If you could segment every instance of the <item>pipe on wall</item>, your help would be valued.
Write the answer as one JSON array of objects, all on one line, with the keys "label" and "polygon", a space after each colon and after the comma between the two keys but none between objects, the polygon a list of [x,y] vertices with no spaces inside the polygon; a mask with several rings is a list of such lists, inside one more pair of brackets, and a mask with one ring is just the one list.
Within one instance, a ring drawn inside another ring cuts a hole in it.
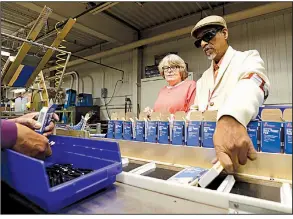
[{"label": "pipe on wall", "polygon": [[92,76],[91,75],[87,75],[81,78],[82,84],[82,93],[84,93],[84,79],[88,77],[89,79],[90,77],[91,83],[92,86],[91,87],[91,92],[93,95],[94,91],[94,81]]},{"label": "pipe on wall", "polygon": [[70,87],[71,90],[73,87],[74,80],[74,76],[73,75],[69,75],[71,76]]},{"label": "pipe on wall", "polygon": [[[64,78],[66,76],[74,75],[75,76],[76,88],[77,96],[79,92],[79,74],[75,71],[70,71],[72,72],[68,72],[64,74]],[[54,77],[50,77],[45,80],[53,80],[58,76],[52,76]],[[73,85],[72,83],[73,83],[71,80],[71,87],[72,89]]]},{"label": "pipe on wall", "polygon": [[[190,26],[158,35],[156,36],[141,40],[136,41],[132,43],[101,52],[96,54],[85,57],[86,59],[93,60],[99,59],[103,57],[108,57],[117,54],[125,52],[139,47],[169,39],[177,37],[184,35],[189,34],[194,26]],[[237,12],[223,16],[227,23],[230,23],[251,18],[278,11],[289,8],[292,8],[292,2],[273,2],[275,3],[270,3],[253,8]],[[77,65],[85,63],[86,61],[81,59],[77,59],[68,63],[68,67]],[[49,68],[49,71],[55,70],[56,66]]]}]

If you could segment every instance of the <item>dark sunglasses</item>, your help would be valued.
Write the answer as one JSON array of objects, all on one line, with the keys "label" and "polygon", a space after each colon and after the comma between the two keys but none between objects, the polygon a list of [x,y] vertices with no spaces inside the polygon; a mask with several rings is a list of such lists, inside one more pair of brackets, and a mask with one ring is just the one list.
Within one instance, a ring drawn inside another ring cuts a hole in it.
[{"label": "dark sunglasses", "polygon": [[201,42],[202,40],[208,43],[211,40],[216,36],[217,32],[218,32],[224,28],[215,28],[217,29],[213,29],[208,31],[200,38],[195,41],[194,44],[197,48],[200,48],[201,46]]}]

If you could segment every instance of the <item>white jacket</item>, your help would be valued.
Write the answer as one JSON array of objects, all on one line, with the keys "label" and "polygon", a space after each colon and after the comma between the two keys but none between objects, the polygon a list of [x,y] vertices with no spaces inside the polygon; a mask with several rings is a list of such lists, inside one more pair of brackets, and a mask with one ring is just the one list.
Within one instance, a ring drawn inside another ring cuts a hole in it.
[{"label": "white jacket", "polygon": [[[201,78],[197,81],[195,102],[191,109],[192,110],[197,109],[202,112],[206,110],[218,110],[217,121],[224,115],[229,115],[233,117],[246,127],[250,120],[256,118],[259,108],[264,102],[268,94],[269,88],[270,86],[269,81],[265,74],[266,74],[264,63],[257,50],[253,50],[242,52],[234,50],[230,45],[226,52],[220,65],[215,83],[214,82],[214,78],[213,61],[211,64],[210,68],[204,72]],[[251,73],[256,73],[249,79],[244,79]]]}]

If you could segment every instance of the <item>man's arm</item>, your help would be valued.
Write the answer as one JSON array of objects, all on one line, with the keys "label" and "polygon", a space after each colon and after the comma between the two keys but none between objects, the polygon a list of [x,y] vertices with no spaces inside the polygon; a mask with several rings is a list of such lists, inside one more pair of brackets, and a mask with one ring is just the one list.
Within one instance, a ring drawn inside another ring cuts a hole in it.
[{"label": "man's arm", "polygon": [[1,148],[11,148],[16,144],[17,136],[17,127],[15,123],[14,122],[1,119]]},{"label": "man's arm", "polygon": [[246,127],[250,120],[257,116],[259,108],[263,103],[268,95],[269,86],[269,81],[265,74],[264,62],[260,57],[258,51],[249,51],[246,59],[240,68],[244,68],[235,87],[218,111],[218,120],[215,132],[213,138],[214,146],[216,151],[217,157],[227,172],[232,172],[237,170],[239,164],[244,165],[246,164],[248,158],[254,161],[257,157],[257,153],[253,146],[252,142],[247,133]]},{"label": "man's arm", "polygon": [[268,79],[265,74],[264,63],[260,56],[258,52],[254,50],[249,52],[248,56],[244,62],[241,67],[246,69],[242,70],[242,74],[239,76],[239,80],[235,87],[220,109],[218,113],[218,120],[223,116],[227,115],[234,118],[245,127],[251,120],[257,116],[259,108],[264,102],[268,96],[270,84]]}]

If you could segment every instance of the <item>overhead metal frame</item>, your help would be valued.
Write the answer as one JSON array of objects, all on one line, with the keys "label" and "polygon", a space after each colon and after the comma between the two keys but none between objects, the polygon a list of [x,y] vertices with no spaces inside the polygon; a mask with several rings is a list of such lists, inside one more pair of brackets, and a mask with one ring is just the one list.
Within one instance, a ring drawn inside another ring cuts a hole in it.
[{"label": "overhead metal frame", "polygon": [[[75,19],[70,18],[65,25],[61,32],[59,33],[58,34],[56,38],[50,47],[46,52],[42,59],[36,68],[27,82],[26,87],[30,86],[33,82],[36,77],[43,68],[47,62],[48,62],[52,55],[53,55],[54,51],[58,51],[62,53],[67,53],[68,57],[67,55],[66,64],[67,64],[70,58],[71,54],[71,52],[69,52],[62,50],[56,48],[61,44],[62,41],[66,36],[72,28],[76,21]],[[61,82],[63,77],[64,72],[62,75]],[[66,66],[65,64],[65,68],[66,70]],[[61,86],[59,86],[58,91],[60,87]]]},{"label": "overhead metal frame", "polygon": [[[32,44],[28,42],[35,40],[44,25],[44,21],[46,21],[51,13],[52,13],[52,11],[49,7],[45,6],[41,12],[30,32],[28,35],[26,40],[21,39],[23,38],[18,38],[24,41],[24,42],[19,50],[15,60],[14,61],[2,79],[2,83],[5,84],[9,84],[10,81],[14,75],[14,74],[30,49],[32,45]],[[0,34],[9,37],[16,37],[3,33]]]},{"label": "overhead metal frame", "polygon": [[199,4],[201,3],[195,2],[198,7],[200,10],[200,12],[204,13],[206,17],[207,15],[208,17],[208,15],[205,10],[203,10],[202,6]]},{"label": "overhead metal frame", "polygon": [[[75,23],[75,28],[85,33],[87,33],[94,36],[107,41],[112,42],[118,42],[117,39],[115,39],[112,37],[105,34],[99,32],[83,25],[79,23]],[[33,3],[29,2],[16,2],[16,4],[20,5],[33,11],[38,12],[41,10],[41,7]],[[66,17],[60,15],[55,13],[52,13],[51,18],[52,18],[58,21],[66,20]]]},{"label": "overhead metal frame", "polygon": [[211,10],[214,10],[210,3],[208,2],[206,2],[208,6]]}]

